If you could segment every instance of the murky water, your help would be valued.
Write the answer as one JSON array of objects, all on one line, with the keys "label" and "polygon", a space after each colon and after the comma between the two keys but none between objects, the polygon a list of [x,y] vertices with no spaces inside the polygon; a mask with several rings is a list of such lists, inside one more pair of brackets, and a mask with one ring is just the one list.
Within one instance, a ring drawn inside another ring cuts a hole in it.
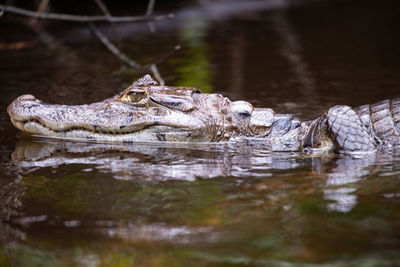
[{"label": "murky water", "polygon": [[[272,152],[261,147],[242,144],[135,144],[120,146],[67,142],[34,138],[23,135],[13,128],[5,111],[8,104],[20,94],[30,93],[47,102],[77,104],[99,101],[117,93],[139,76],[125,68],[96,41],[86,27],[79,24],[62,24],[60,30],[51,25],[30,27],[9,17],[0,20],[0,41],[7,44],[24,41],[26,48],[16,49],[11,46],[0,46],[1,115],[0,128],[1,177],[0,181],[1,233],[0,266],[207,266],[305,266],[309,264],[336,266],[395,266],[400,259],[400,153],[396,151],[360,156],[328,154],[314,155],[299,152],[285,153]],[[167,84],[196,86],[207,92],[218,92],[237,100],[246,100],[259,107],[271,107],[277,112],[294,114],[301,119],[312,119],[334,104],[360,105],[400,96],[400,36],[398,32],[400,9],[398,1],[248,1],[222,6],[217,3],[204,6],[189,4],[173,7],[160,7],[177,14],[174,20],[154,23],[156,33],[150,33],[148,24],[121,24],[116,27],[121,49],[142,64],[153,63],[166,54],[179,43],[183,48],[158,66]],[[106,24],[100,28],[112,36],[112,29]]]}]

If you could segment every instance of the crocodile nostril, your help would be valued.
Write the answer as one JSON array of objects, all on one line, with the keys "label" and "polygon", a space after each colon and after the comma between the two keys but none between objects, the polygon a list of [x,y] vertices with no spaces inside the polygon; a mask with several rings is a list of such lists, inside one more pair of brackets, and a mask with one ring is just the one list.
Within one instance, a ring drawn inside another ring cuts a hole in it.
[{"label": "crocodile nostril", "polygon": [[40,100],[37,99],[37,98],[30,94],[26,94],[20,96],[16,99],[7,107],[7,111],[11,118],[12,119],[18,120],[22,120],[26,118],[26,116],[30,115],[32,114],[26,114],[30,112],[31,112],[31,108],[36,107],[40,105]]}]

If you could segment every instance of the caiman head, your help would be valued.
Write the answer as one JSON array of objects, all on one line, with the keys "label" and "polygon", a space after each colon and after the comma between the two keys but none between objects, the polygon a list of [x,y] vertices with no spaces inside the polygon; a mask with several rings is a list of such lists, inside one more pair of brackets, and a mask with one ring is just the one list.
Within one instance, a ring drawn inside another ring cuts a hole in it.
[{"label": "caiman head", "polygon": [[10,104],[7,110],[13,124],[22,131],[38,135],[66,139],[86,140],[98,142],[180,141],[214,141],[227,140],[238,135],[252,135],[249,125],[254,107],[250,103],[243,101],[232,102],[227,98],[217,94],[203,94],[196,88],[159,86],[148,74],[147,75],[133,83],[130,87],[113,97],[93,104],[72,106],[47,104],[37,99],[32,95],[22,95]]}]

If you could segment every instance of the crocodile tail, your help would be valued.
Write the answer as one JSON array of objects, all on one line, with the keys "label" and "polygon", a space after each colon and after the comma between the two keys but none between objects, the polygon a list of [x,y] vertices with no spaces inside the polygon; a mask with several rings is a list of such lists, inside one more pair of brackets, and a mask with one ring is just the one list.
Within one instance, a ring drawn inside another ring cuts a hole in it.
[{"label": "crocodile tail", "polygon": [[358,113],[363,124],[368,130],[370,134],[374,136],[382,143],[396,144],[400,144],[400,97],[392,100],[386,100],[370,105],[365,105],[354,108],[354,110]]}]

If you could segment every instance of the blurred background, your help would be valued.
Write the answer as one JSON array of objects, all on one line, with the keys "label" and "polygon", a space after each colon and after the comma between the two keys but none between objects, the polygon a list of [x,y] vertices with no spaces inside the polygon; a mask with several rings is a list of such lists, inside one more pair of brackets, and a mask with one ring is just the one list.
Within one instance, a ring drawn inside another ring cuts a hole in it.
[{"label": "blurred background", "polygon": [[[334,104],[358,105],[381,100],[386,97],[394,97],[399,91],[399,5],[398,1],[350,0],[222,0],[218,1],[155,1],[151,15],[164,15],[173,14],[174,17],[148,22],[108,23],[96,23],[97,28],[126,55],[143,66],[161,61],[157,66],[162,77],[168,85],[195,86],[206,92],[220,92],[235,100],[242,99],[252,102],[256,106],[271,107],[280,112],[290,112],[302,117],[314,116]],[[51,20],[35,20],[6,12],[1,21],[0,51],[2,92],[6,93],[5,104],[24,92],[39,93],[42,100],[70,103],[82,103],[111,96],[128,85],[139,76],[149,71],[136,71],[123,63],[106,48],[95,36],[86,23]],[[96,1],[43,1],[47,3],[45,12],[86,15],[103,15]],[[149,1],[102,1],[113,16],[146,15]],[[11,1],[18,7],[37,10],[42,1]],[[177,44],[182,48],[165,59]]]},{"label": "blurred background", "polygon": [[[197,87],[207,93],[221,93],[233,100],[245,100],[257,107],[271,107],[278,113],[290,113],[303,120],[315,118],[335,104],[355,106],[400,96],[400,0],[226,0],[144,1],[13,0],[1,1],[0,24],[0,266],[363,266],[394,266],[399,263],[400,231],[400,158],[398,153],[385,153],[363,157],[340,155],[312,155],[305,153],[272,153],[263,147],[195,144],[186,145],[156,144],[132,144],[121,147],[37,139],[21,135],[12,125],[6,112],[7,105],[20,95],[29,93],[46,102],[61,104],[83,104],[102,100],[118,93],[144,74],[149,73],[168,85]],[[146,21],[122,22],[81,22],[52,19],[34,19],[41,14],[69,14],[83,16],[139,16]],[[110,42],[129,59],[130,66],[110,51]]]}]

